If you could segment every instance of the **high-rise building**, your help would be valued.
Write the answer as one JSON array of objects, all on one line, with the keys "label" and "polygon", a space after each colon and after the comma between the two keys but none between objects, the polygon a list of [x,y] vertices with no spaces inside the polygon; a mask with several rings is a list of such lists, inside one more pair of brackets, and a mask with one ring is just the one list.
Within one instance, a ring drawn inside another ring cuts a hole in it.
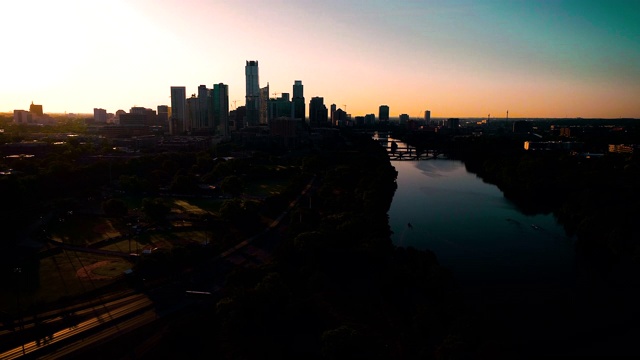
[{"label": "high-rise building", "polygon": [[407,124],[409,120],[409,115],[407,114],[400,114],[399,117],[399,123],[402,124]]},{"label": "high-rise building", "polygon": [[365,116],[365,125],[374,125],[375,123],[376,118],[375,114],[368,114],[366,115]]},{"label": "high-rise building", "polygon": [[293,118],[293,108],[289,93],[281,93],[281,97],[275,98],[269,100],[268,109],[268,118],[270,124],[272,120],[279,118]]},{"label": "high-rise building", "polygon": [[431,124],[430,123],[431,117],[431,111],[426,109],[424,117],[425,123],[427,125]]},{"label": "high-rise building", "polygon": [[269,83],[267,83],[267,86],[263,88],[260,88],[260,96],[259,119],[259,123],[262,124],[267,124],[268,122],[268,114],[269,92]]},{"label": "high-rise building", "polygon": [[170,107],[166,105],[158,105],[157,108],[158,121],[158,125],[165,127],[168,125],[168,122],[170,114]]},{"label": "high-rise building", "polygon": [[305,99],[303,93],[303,86],[301,80],[295,80],[293,87],[293,99],[292,97],[293,113],[294,111],[293,117],[297,119],[301,119],[302,121],[306,121],[306,108]]},{"label": "high-rise building", "polygon": [[343,110],[339,108],[335,111],[334,116],[334,122],[335,120],[334,126],[342,127],[346,125],[348,121],[348,114]]},{"label": "high-rise building", "polygon": [[328,116],[328,112],[326,107],[324,103],[323,97],[312,97],[310,101],[309,112],[309,125],[312,127],[323,127],[327,126]]},{"label": "high-rise building", "polygon": [[330,109],[330,114],[331,126],[336,126],[335,117],[335,115],[337,108],[336,104],[331,104]]},{"label": "high-rise building", "polygon": [[389,120],[389,106],[385,105],[380,105],[379,108],[379,113],[378,117],[380,122],[388,122]]},{"label": "high-rise building", "polygon": [[197,94],[198,102],[196,122],[192,124],[194,129],[201,131],[211,130],[212,126],[211,127],[210,116],[211,118],[213,113],[211,110],[211,117],[210,114],[210,110],[209,101],[209,97],[210,89],[207,88],[206,85],[200,85],[198,88],[198,96]]},{"label": "high-rise building", "polygon": [[96,123],[105,124],[106,124],[107,120],[107,113],[105,109],[98,108],[94,108],[94,120]]},{"label": "high-rise building", "polygon": [[41,116],[43,115],[43,106],[41,105],[34,104],[32,100],[29,111],[32,115]]},{"label": "high-rise building", "polygon": [[171,115],[169,123],[169,133],[172,135],[176,135],[181,133],[185,131],[186,109],[186,88],[183,86],[171,86]]},{"label": "high-rise building", "polygon": [[14,115],[13,119],[14,123],[19,124],[33,123],[32,122],[32,115],[29,111],[21,110],[14,110]]},{"label": "high-rise building", "polygon": [[229,137],[229,106],[228,85],[221,83],[218,84],[214,84],[212,92],[213,114],[213,125],[216,131],[216,133],[224,137]]},{"label": "high-rise building", "polygon": [[147,111],[147,109],[143,107],[131,107],[129,113],[130,114],[141,115],[145,115]]},{"label": "high-rise building", "polygon": [[187,133],[192,134],[194,130],[198,130],[201,128],[196,127],[198,123],[199,115],[199,100],[196,94],[192,94],[191,97],[186,99],[186,117],[185,122],[184,129]]},{"label": "high-rise building", "polygon": [[246,83],[246,119],[247,125],[252,126],[258,125],[260,121],[260,91],[259,84],[258,61],[246,61],[245,71]]}]

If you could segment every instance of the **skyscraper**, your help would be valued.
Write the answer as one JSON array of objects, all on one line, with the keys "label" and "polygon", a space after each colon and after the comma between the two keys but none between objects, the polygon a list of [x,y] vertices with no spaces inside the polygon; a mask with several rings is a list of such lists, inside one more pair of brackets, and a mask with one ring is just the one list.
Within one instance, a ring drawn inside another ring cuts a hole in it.
[{"label": "skyscraper", "polygon": [[327,126],[328,116],[328,112],[326,107],[324,103],[323,97],[312,97],[310,101],[309,112],[309,125],[312,127],[323,127]]},{"label": "skyscraper", "polygon": [[331,126],[336,126],[335,119],[335,113],[337,109],[337,108],[336,104],[331,104],[330,109],[330,114]]},{"label": "skyscraper", "polygon": [[247,125],[252,126],[258,125],[260,120],[260,94],[258,68],[258,61],[246,61],[245,71],[246,83],[246,119]]},{"label": "skyscraper", "polygon": [[209,120],[209,101],[208,101],[210,89],[207,88],[206,85],[200,85],[198,88],[198,92],[197,99],[198,97],[197,113],[194,125],[192,124],[193,128],[198,130],[203,131],[211,130],[212,126]]},{"label": "skyscraper", "polygon": [[424,119],[426,125],[430,124],[431,116],[431,112],[430,110],[426,110],[425,112]]},{"label": "skyscraper", "polygon": [[176,135],[181,133],[185,130],[184,125],[185,125],[186,111],[186,88],[183,86],[171,86],[171,106],[172,112],[171,117],[169,123],[169,133],[172,135]]},{"label": "skyscraper", "polygon": [[229,106],[228,85],[221,83],[218,84],[214,84],[212,93],[213,113],[213,125],[215,128],[217,133],[224,137],[229,137]]},{"label": "skyscraper", "polygon": [[260,98],[259,103],[260,101],[259,114],[259,123],[262,124],[267,124],[268,122],[268,114],[269,92],[269,83],[267,83],[267,86],[263,88],[260,88]]},{"label": "skyscraper", "polygon": [[293,87],[293,96],[292,101],[294,109],[293,117],[297,119],[301,119],[302,121],[306,121],[306,106],[304,97],[303,92],[303,86],[301,80],[295,80]]},{"label": "skyscraper", "polygon": [[379,108],[379,115],[378,115],[380,123],[381,122],[388,122],[389,120],[389,106],[385,105],[380,105]]},{"label": "skyscraper", "polygon": [[199,100],[195,93],[190,97],[186,99],[186,116],[184,124],[184,131],[188,133],[188,134],[192,134],[194,130],[200,129],[197,127],[199,116]]},{"label": "skyscraper", "polygon": [[165,127],[168,125],[168,121],[170,112],[170,107],[166,105],[158,105],[157,108],[157,125],[159,125]]},{"label": "skyscraper", "polygon": [[292,118],[293,114],[293,107],[292,103],[290,99],[289,93],[282,93],[280,98],[273,98],[269,100],[268,105],[268,119],[270,124],[274,120],[278,118]]}]

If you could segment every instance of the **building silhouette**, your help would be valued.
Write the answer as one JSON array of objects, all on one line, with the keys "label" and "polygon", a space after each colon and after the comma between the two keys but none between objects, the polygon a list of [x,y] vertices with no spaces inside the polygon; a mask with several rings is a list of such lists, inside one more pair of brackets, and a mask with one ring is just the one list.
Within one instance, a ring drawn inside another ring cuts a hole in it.
[{"label": "building silhouette", "polygon": [[295,80],[293,87],[293,96],[292,100],[293,110],[293,118],[304,120],[306,120],[306,108],[305,99],[303,93],[303,86],[301,80]]},{"label": "building silhouette", "polygon": [[172,135],[177,135],[182,133],[185,131],[186,111],[186,88],[183,86],[171,86],[171,115],[169,123],[169,133]]},{"label": "building silhouette", "polygon": [[431,112],[430,110],[426,110],[425,112],[424,119],[426,125],[428,125],[430,123],[431,117]]},{"label": "building silhouette", "polygon": [[260,93],[259,82],[258,61],[246,61],[245,69],[246,87],[246,123],[250,126],[257,126],[260,122]]},{"label": "building silhouette", "polygon": [[326,127],[328,124],[328,112],[327,108],[324,104],[324,100],[323,97],[312,97],[310,101],[309,108],[309,125],[312,127]]},{"label": "building silhouette", "polygon": [[29,111],[21,110],[14,110],[13,122],[17,124],[24,124],[31,123],[33,122],[32,115]]},{"label": "building silhouette", "polygon": [[259,119],[259,123],[262,124],[267,124],[268,122],[268,103],[270,98],[269,97],[269,83],[267,83],[267,86],[263,88],[260,88],[260,96]]},{"label": "building silhouette", "polygon": [[32,115],[41,116],[43,115],[43,106],[34,104],[32,100],[29,111]]},{"label": "building silhouette", "polygon": [[281,97],[270,99],[268,105],[268,117],[269,125],[274,119],[281,118],[294,118],[293,109],[293,105],[290,99],[289,93],[281,93]]},{"label": "building silhouette", "polygon": [[365,117],[364,122],[365,120],[365,125],[373,125],[375,124],[376,118],[375,114],[366,114]]},{"label": "building silhouette", "polygon": [[347,125],[348,119],[348,115],[345,111],[340,108],[338,108],[334,113],[334,126],[342,127]]},{"label": "building silhouette", "polygon": [[157,105],[158,124],[164,127],[168,126],[168,122],[170,114],[170,107],[166,105]]},{"label": "building silhouette", "polygon": [[186,116],[184,126],[184,131],[188,134],[193,134],[194,128],[194,123],[195,125],[199,116],[199,100],[196,94],[192,94],[189,98],[186,99]]},{"label": "building silhouette", "polygon": [[195,122],[192,124],[192,128],[200,133],[204,133],[211,132],[212,128],[212,122],[213,112],[210,108],[210,98],[209,100],[210,90],[204,85],[200,85],[198,88],[198,93],[197,98],[198,98]]},{"label": "building silhouette", "polygon": [[337,108],[336,104],[331,104],[330,109],[330,114],[331,126],[335,126],[337,125],[336,123],[335,114],[337,110]]},{"label": "building silhouette", "polygon": [[455,130],[459,128],[460,126],[460,119],[458,118],[449,118],[446,123],[446,127],[450,129]]},{"label": "building silhouette", "polygon": [[97,123],[102,124],[106,124],[107,120],[107,113],[105,109],[97,108],[95,108],[93,109],[94,113],[94,121]]},{"label": "building silhouette", "polygon": [[213,89],[211,93],[212,103],[213,124],[216,133],[224,137],[229,137],[229,106],[228,85],[221,83],[218,84],[214,84]]},{"label": "building silhouette", "polygon": [[385,105],[380,105],[379,108],[379,112],[378,117],[380,122],[388,122],[389,120],[389,106]]}]

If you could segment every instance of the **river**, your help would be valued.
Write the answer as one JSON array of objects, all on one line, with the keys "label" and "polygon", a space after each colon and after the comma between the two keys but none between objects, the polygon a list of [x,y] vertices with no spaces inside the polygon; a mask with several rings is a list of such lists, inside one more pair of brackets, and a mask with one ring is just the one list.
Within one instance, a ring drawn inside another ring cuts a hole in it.
[{"label": "river", "polygon": [[488,322],[487,327],[495,330],[492,341],[505,349],[519,354],[552,355],[601,355],[639,353],[633,347],[640,330],[636,324],[640,316],[635,305],[640,298],[636,287],[618,286],[599,276],[576,255],[574,238],[568,236],[552,214],[525,215],[493,185],[484,182],[474,174],[467,172],[463,163],[456,160],[438,158],[418,161],[391,161],[398,172],[397,187],[389,212],[389,218],[394,245],[434,251],[441,265],[452,272],[464,296]]}]

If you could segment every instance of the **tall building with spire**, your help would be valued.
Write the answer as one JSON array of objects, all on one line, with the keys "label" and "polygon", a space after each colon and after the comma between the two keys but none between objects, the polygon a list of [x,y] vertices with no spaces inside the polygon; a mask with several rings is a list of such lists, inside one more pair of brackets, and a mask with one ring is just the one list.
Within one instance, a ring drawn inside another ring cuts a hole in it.
[{"label": "tall building with spire", "polygon": [[260,89],[259,84],[258,61],[246,61],[245,69],[246,87],[246,121],[247,125],[252,126],[258,125],[260,121]]},{"label": "tall building with spire", "polygon": [[306,121],[306,106],[304,97],[303,92],[303,86],[301,80],[295,80],[293,87],[293,96],[292,100],[293,108],[293,117],[297,119],[301,119],[302,121]]}]

